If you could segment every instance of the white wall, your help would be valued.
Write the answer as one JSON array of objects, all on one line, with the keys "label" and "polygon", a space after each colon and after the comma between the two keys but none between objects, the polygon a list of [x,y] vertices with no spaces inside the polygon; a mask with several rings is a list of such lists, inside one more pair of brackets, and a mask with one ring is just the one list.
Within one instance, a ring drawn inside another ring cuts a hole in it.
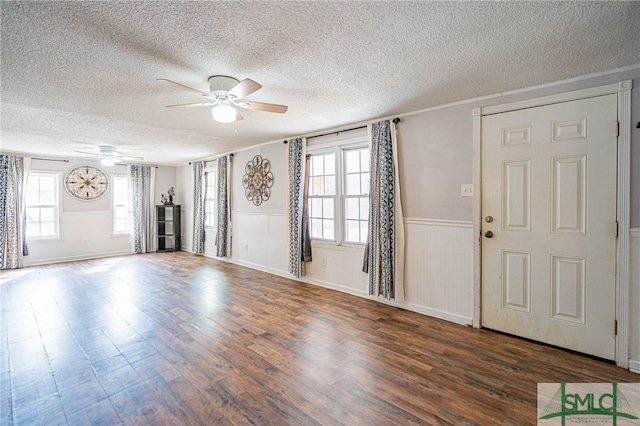
[{"label": "white wall", "polygon": [[[640,132],[634,127],[640,119],[640,67],[633,70],[510,93],[500,97],[419,112],[403,117],[399,125],[399,159],[402,198],[405,212],[406,250],[406,302],[396,305],[429,315],[469,325],[473,315],[473,248],[476,243],[472,225],[474,199],[460,196],[460,184],[473,183],[473,109],[481,107],[604,85],[634,78],[635,89],[632,93],[632,188],[631,225],[637,228],[640,224]],[[233,166],[232,205],[233,235],[232,256],[228,261],[286,276],[288,253],[286,202],[287,187],[286,146],[279,142],[236,153]],[[303,281],[366,297],[367,277],[361,270],[363,251],[362,247],[344,246],[313,242],[314,261],[310,263]],[[271,160],[275,178],[272,199],[257,207],[246,201],[241,183],[245,165],[255,154]],[[640,369],[640,238],[638,229],[633,231],[632,248],[630,355],[632,369]],[[188,181],[188,172],[182,169],[178,174]]]},{"label": "white wall", "polygon": [[[112,231],[113,227],[112,202],[112,192],[110,188],[108,193],[100,199],[92,201],[82,201],[74,199],[64,189],[62,182],[66,173],[72,168],[80,165],[87,164],[100,168],[110,176],[117,175],[127,175],[127,170],[125,166],[119,165],[108,167],[101,166],[99,161],[82,160],[56,161],[32,160],[31,165],[31,171],[52,171],[60,173],[60,199],[59,238],[43,240],[27,240],[29,255],[24,258],[25,266],[126,254],[131,253],[131,240],[129,235],[114,235]],[[172,167],[157,167],[156,172],[156,204],[160,204],[160,194],[170,186],[175,186],[176,176],[176,169]]]}]

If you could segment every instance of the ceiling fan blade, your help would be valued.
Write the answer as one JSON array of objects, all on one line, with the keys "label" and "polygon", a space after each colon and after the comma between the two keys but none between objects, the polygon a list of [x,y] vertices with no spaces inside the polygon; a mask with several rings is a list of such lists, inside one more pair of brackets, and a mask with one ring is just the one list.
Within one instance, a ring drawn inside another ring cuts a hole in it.
[{"label": "ceiling fan blade", "polygon": [[212,106],[217,104],[217,102],[207,102],[205,103],[195,103],[181,104],[169,105],[165,106],[168,108],[174,108],[191,107]]},{"label": "ceiling fan blade", "polygon": [[248,102],[244,101],[240,103],[239,102],[239,106],[249,109],[277,113],[284,113],[288,110],[287,106],[275,104],[268,103],[254,102]]},{"label": "ceiling fan blade", "polygon": [[245,97],[253,93],[263,87],[258,83],[248,78],[241,81],[228,91],[227,95],[232,98],[236,99],[240,99]]},{"label": "ceiling fan blade", "polygon": [[100,156],[100,154],[93,153],[82,151],[76,150],[72,150],[75,152],[88,155],[95,156]]},{"label": "ceiling fan blade", "polygon": [[141,161],[145,159],[143,157],[133,156],[129,156],[123,155],[125,156],[120,156],[119,159],[126,161]]},{"label": "ceiling fan blade", "polygon": [[159,81],[164,81],[174,85],[179,88],[183,90],[189,91],[195,94],[197,94],[206,97],[211,97],[211,95],[210,94],[184,85],[167,79],[156,79]]}]

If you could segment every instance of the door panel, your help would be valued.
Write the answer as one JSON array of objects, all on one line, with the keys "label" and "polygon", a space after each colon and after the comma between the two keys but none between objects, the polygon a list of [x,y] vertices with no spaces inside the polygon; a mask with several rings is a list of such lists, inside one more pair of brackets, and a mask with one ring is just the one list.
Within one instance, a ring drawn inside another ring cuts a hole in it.
[{"label": "door panel", "polygon": [[616,178],[617,136],[614,131],[617,118],[617,95],[609,95],[486,116],[482,120],[482,215],[483,219],[482,256],[482,326],[609,359],[615,357],[615,253],[616,237],[613,230],[616,218]]}]

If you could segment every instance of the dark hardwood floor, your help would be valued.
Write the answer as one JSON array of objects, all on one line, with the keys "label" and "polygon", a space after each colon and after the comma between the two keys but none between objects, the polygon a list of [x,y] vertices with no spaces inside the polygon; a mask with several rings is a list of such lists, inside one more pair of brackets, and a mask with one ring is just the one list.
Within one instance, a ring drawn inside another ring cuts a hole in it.
[{"label": "dark hardwood floor", "polygon": [[129,256],[61,264],[0,272],[0,421],[1,425],[105,424],[340,424],[357,425],[398,424],[508,425],[536,423],[536,388],[538,382],[638,382],[640,376],[600,361],[485,330],[472,329],[364,299],[183,252]]}]

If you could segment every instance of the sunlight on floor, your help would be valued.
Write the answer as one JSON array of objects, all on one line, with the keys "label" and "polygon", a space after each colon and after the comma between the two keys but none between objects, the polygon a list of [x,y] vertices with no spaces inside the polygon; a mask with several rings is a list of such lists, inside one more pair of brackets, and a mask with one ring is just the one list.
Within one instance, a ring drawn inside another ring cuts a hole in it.
[{"label": "sunlight on floor", "polygon": [[3,270],[0,274],[0,285],[11,281],[14,279],[25,276],[33,272],[33,270],[29,269],[15,269],[11,270]]}]

